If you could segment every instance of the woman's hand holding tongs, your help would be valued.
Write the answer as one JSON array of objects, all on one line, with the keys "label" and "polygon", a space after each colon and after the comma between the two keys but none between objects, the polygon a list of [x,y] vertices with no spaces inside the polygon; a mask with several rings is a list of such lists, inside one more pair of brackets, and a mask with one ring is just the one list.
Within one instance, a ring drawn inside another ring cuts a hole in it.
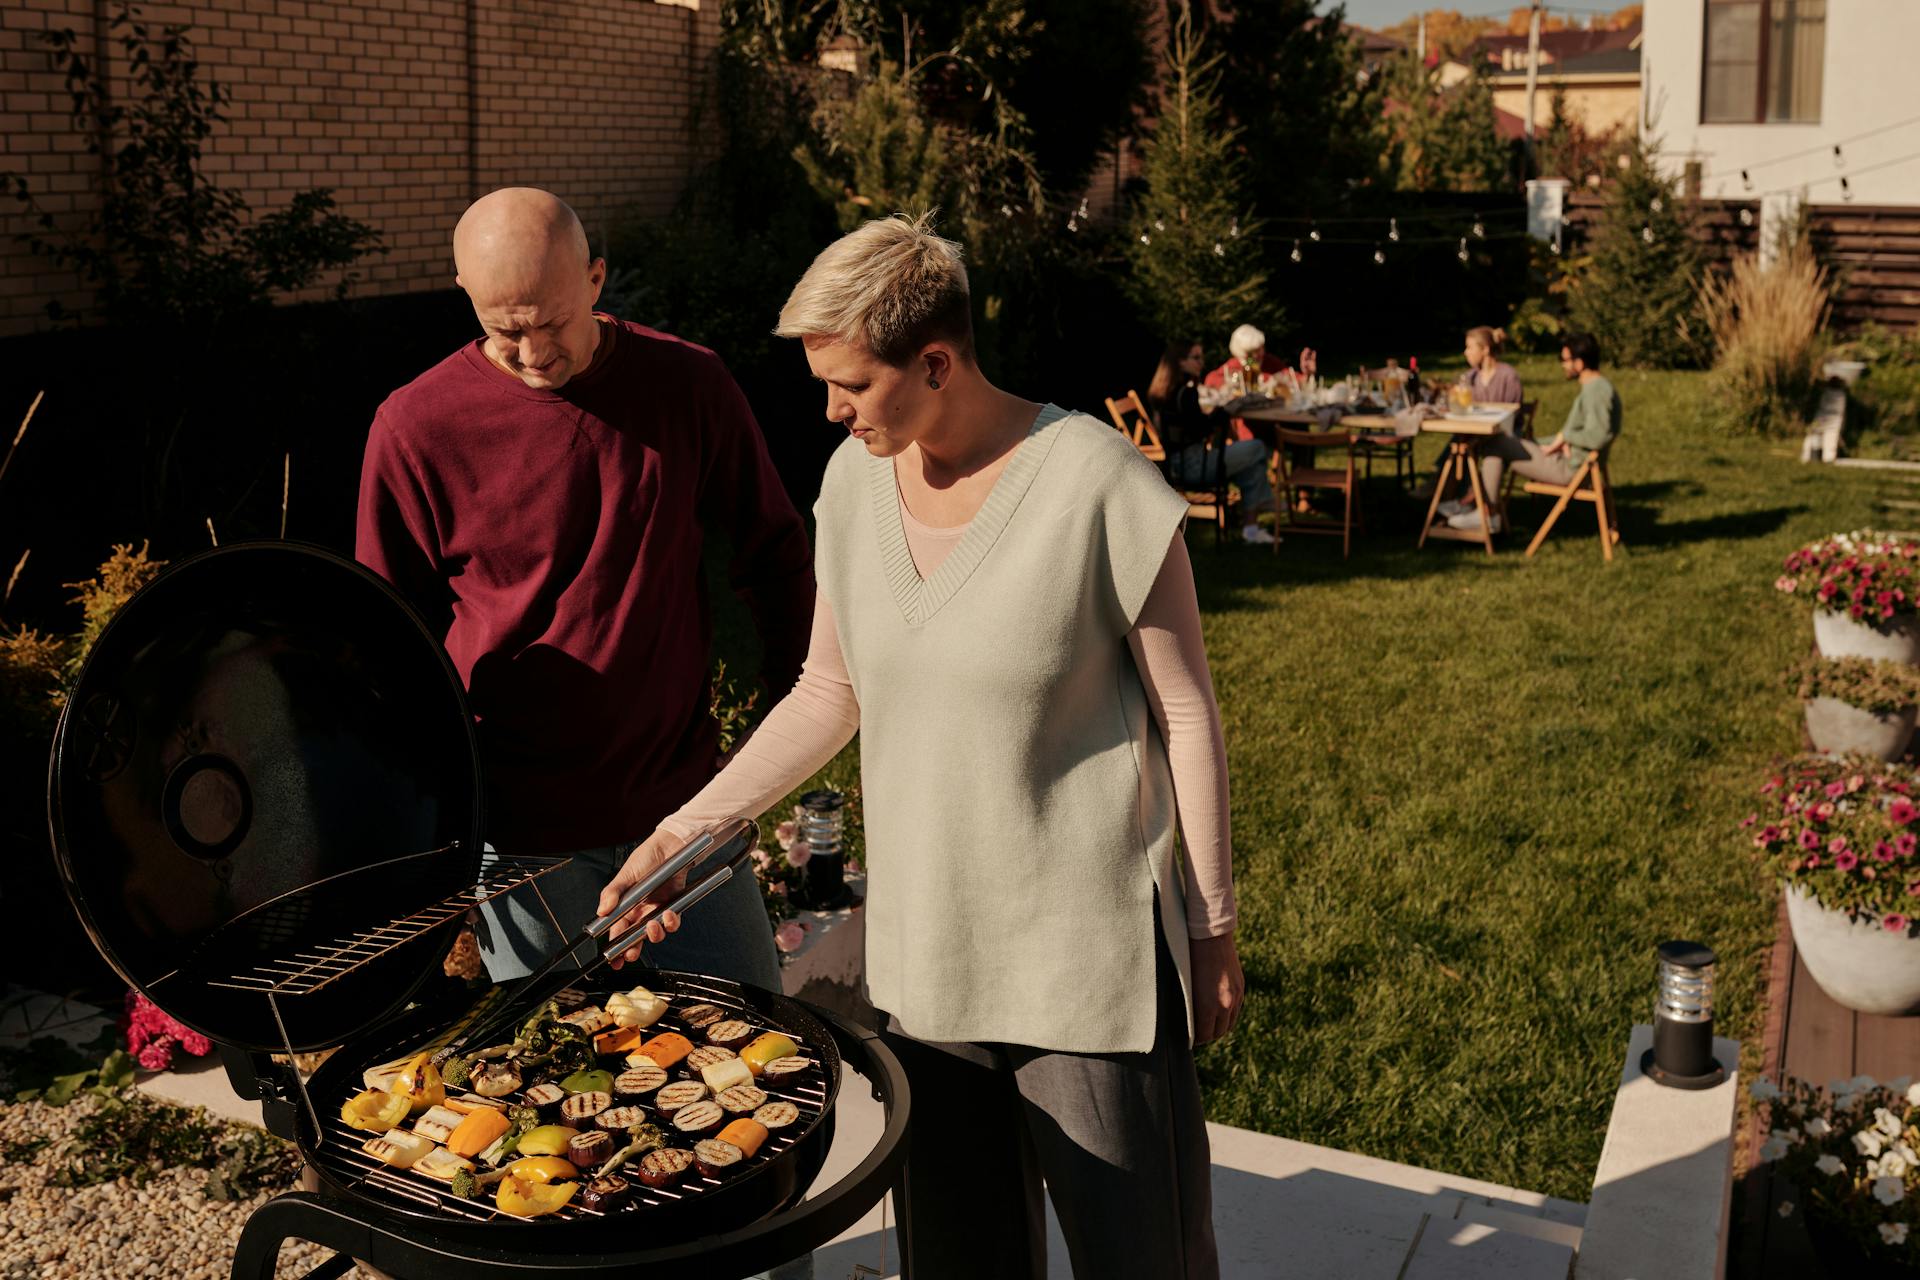
[{"label": "woman's hand holding tongs", "polygon": [[[632,887],[639,884],[684,844],[682,839],[662,828],[636,846],[612,881],[603,889],[596,911],[601,916],[614,910],[622,896]],[[613,924],[608,936],[620,936],[646,922],[644,937],[655,944],[664,941],[667,933],[677,931],[681,922],[676,912],[660,910],[660,903],[672,901],[684,888],[688,876],[682,871],[651,896]],[[610,962],[616,968],[640,958],[641,946],[637,935],[634,944]]]}]

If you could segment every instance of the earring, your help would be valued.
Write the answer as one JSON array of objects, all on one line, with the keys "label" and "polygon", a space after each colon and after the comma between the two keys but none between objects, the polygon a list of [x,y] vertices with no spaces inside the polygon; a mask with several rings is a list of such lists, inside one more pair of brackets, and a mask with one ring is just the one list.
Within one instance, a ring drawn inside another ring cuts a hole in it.
[{"label": "earring", "polygon": [[929,378],[928,383],[929,389],[938,390],[940,386],[940,382],[935,378]]}]

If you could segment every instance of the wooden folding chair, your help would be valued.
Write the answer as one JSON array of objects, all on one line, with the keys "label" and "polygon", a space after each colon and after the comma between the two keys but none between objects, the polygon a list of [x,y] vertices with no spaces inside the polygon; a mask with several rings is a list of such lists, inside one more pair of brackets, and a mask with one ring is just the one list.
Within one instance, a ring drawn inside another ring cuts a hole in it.
[{"label": "wooden folding chair", "polygon": [[[1304,533],[1337,534],[1342,537],[1343,560],[1350,554],[1351,537],[1356,524],[1364,533],[1364,517],[1359,506],[1356,464],[1357,454],[1354,433],[1348,430],[1306,431],[1281,427],[1276,430],[1277,441],[1278,475],[1283,499],[1281,503],[1286,529]],[[1296,509],[1295,490],[1336,490],[1344,495],[1343,513],[1339,520],[1306,516]],[[1341,449],[1345,464],[1338,468],[1298,465],[1289,449]]]},{"label": "wooden folding chair", "polygon": [[1209,485],[1197,487],[1174,483],[1168,474],[1170,461],[1157,427],[1143,400],[1135,389],[1122,399],[1106,398],[1105,402],[1115,426],[1150,460],[1158,464],[1163,474],[1188,502],[1188,519],[1202,518],[1213,524],[1217,546],[1224,541],[1228,517],[1230,487],[1224,473],[1224,448],[1210,450],[1210,461],[1214,463],[1214,474]]},{"label": "wooden folding chair", "polygon": [[1611,563],[1615,545],[1623,545],[1614,503],[1614,491],[1608,468],[1609,446],[1588,455],[1567,484],[1559,485],[1537,481],[1527,481],[1522,488],[1525,493],[1557,497],[1557,501],[1537,531],[1525,553],[1529,557],[1533,556],[1569,504],[1575,500],[1592,503],[1595,508],[1603,558]]},{"label": "wooden folding chair", "polygon": [[[1535,418],[1539,403],[1537,399],[1524,401],[1516,418],[1515,434],[1518,439],[1535,440]],[[1516,472],[1509,466],[1503,475],[1500,498],[1501,514],[1504,522],[1507,512],[1508,498],[1514,485]]]}]

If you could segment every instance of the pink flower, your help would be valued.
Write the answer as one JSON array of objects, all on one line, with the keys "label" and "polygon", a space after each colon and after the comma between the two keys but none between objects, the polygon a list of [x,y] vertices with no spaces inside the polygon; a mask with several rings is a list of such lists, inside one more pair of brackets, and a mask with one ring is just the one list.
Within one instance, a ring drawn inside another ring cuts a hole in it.
[{"label": "pink flower", "polygon": [[1761,830],[1756,838],[1757,842],[1762,845],[1770,844],[1780,839],[1782,833],[1780,827],[1776,825],[1769,825]]},{"label": "pink flower", "polygon": [[1797,585],[1796,579],[1784,575],[1776,579],[1775,585],[1777,590],[1787,593],[1793,592]]},{"label": "pink flower", "polygon": [[757,846],[752,850],[751,857],[756,867],[763,870],[771,865],[772,860],[770,854],[764,849]]},{"label": "pink flower", "polygon": [[1909,918],[1898,913],[1890,913],[1883,917],[1882,924],[1887,931],[1893,933],[1905,933],[1909,926]]},{"label": "pink flower", "polygon": [[1810,828],[1801,830],[1798,841],[1800,848],[1811,851],[1816,850],[1820,847],[1820,840],[1818,834]]},{"label": "pink flower", "polygon": [[1913,896],[1920,897],[1920,881],[1916,881],[1908,884],[1906,890],[1907,896]]},{"label": "pink flower", "polygon": [[799,949],[805,941],[805,931],[797,921],[788,921],[783,923],[776,929],[774,937],[776,948],[783,953],[791,953]]},{"label": "pink flower", "polygon": [[1740,829],[1747,829],[1753,827],[1758,821],[1758,813],[1749,813],[1739,824]]},{"label": "pink flower", "polygon": [[1845,781],[1837,780],[1826,785],[1823,792],[1829,799],[1836,800],[1845,795],[1847,791]]},{"label": "pink flower", "polygon": [[776,840],[782,849],[789,847],[796,837],[797,826],[793,821],[783,821],[776,826],[775,833]]},{"label": "pink flower", "polygon": [[1898,836],[1893,843],[1896,850],[1902,857],[1912,856],[1917,846],[1920,846],[1920,837],[1912,832],[1905,832]]},{"label": "pink flower", "polygon": [[1844,836],[1835,836],[1827,843],[1827,852],[1831,854],[1838,854],[1847,850],[1847,842]]},{"label": "pink flower", "polygon": [[1905,797],[1896,798],[1890,805],[1887,814],[1889,821],[1898,826],[1905,826],[1912,822],[1918,811],[1913,803]]},{"label": "pink flower", "polygon": [[1857,856],[1852,850],[1842,848],[1835,857],[1834,862],[1836,869],[1844,873],[1852,871],[1859,861]]},{"label": "pink flower", "polygon": [[1811,813],[1815,821],[1823,823],[1830,821],[1837,811],[1835,805],[1829,801],[1822,801],[1812,807]]},{"label": "pink flower", "polygon": [[1822,865],[1822,861],[1818,853],[1812,853],[1803,861],[1803,868],[1809,870],[1816,869]]},{"label": "pink flower", "polygon": [[809,842],[802,840],[797,840],[786,850],[785,859],[788,865],[795,868],[803,867],[811,857],[811,848]]},{"label": "pink flower", "polygon": [[1885,841],[1876,841],[1872,851],[1874,858],[1881,862],[1891,862],[1898,856],[1893,846]]}]

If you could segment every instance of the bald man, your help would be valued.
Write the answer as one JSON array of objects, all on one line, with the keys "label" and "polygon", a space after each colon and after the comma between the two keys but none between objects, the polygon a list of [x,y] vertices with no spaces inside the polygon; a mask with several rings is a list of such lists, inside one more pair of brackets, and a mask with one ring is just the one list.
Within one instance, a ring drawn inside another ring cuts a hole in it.
[{"label": "bald man", "polygon": [[[730,546],[729,583],[754,613],[768,688],[782,695],[797,678],[809,632],[814,587],[804,526],[782,487],[743,395],[713,352],[593,310],[607,275],[571,208],[546,191],[509,187],[475,201],[454,231],[455,269],[484,333],[385,400],[369,431],[359,497],[356,557],[391,581],[437,627],[470,695],[485,773],[488,841],[503,852],[574,857],[538,884],[568,934],[591,919],[599,892],[634,845],[703,786],[717,765],[717,726],[709,713],[710,624],[702,562],[703,528],[722,534]],[[779,987],[777,961],[754,877],[737,877],[701,903],[698,920],[648,952],[654,963]],[[559,946],[538,897],[527,889],[484,910],[481,952],[496,982],[524,975]]]}]

